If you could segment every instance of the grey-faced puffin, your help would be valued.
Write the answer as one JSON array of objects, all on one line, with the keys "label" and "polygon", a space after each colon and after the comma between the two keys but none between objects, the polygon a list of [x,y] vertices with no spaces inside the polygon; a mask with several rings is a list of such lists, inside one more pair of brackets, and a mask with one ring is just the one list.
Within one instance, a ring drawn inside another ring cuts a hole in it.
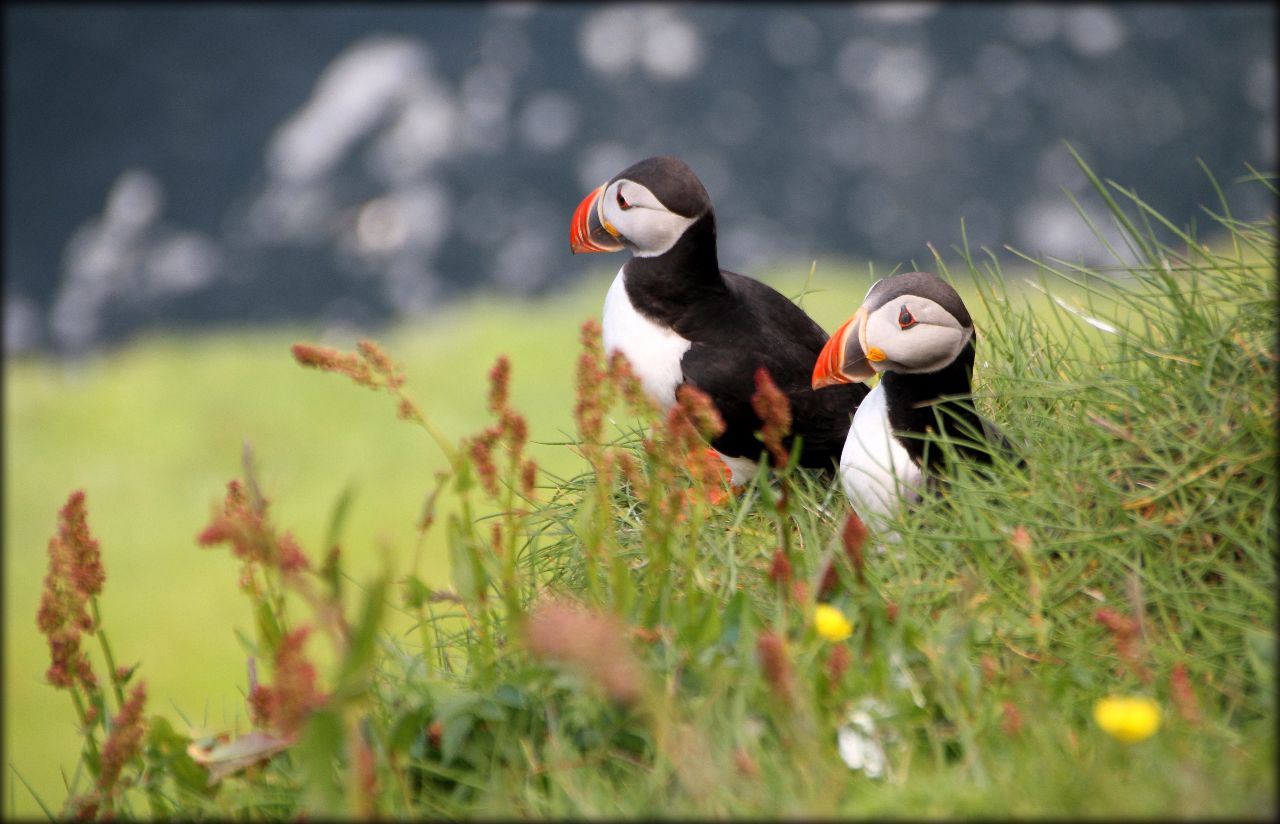
[{"label": "grey-faced puffin", "polygon": [[829,337],[822,328],[788,298],[761,282],[720,268],[717,255],[716,224],[708,192],[689,166],[675,157],[657,156],[633,164],[587,195],[574,212],[570,238],[573,253],[629,250],[632,255],[617,274],[605,298],[601,333],[606,352],[622,351],[648,395],[664,409],[674,404],[677,387],[687,383],[709,394],[727,427],[711,444],[730,469],[735,486],[747,482],[755,472],[764,447],[755,434],[763,424],[752,408],[756,371],[762,365],[791,402],[793,434],[801,437],[800,465],[831,469],[838,459],[850,425],[850,412],[869,391],[856,383],[818,391],[811,384],[812,366]]},{"label": "grey-faced puffin", "polygon": [[858,407],[842,450],[840,471],[843,488],[853,507],[864,520],[880,521],[896,512],[901,501],[919,502],[925,484],[941,476],[945,452],[923,436],[940,430],[951,441],[958,456],[983,464],[991,464],[993,447],[1012,452],[1007,439],[975,410],[970,397],[975,351],[975,328],[961,297],[950,285],[931,273],[911,272],[880,279],[871,286],[860,309],[831,336],[813,367],[811,385],[815,388],[864,382],[879,372],[882,379]]}]

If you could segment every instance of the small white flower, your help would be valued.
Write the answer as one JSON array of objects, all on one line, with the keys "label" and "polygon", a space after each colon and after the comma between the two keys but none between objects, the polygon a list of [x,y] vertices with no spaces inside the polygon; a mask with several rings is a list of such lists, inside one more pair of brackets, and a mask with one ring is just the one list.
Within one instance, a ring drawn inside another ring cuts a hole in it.
[{"label": "small white flower", "polygon": [[840,757],[850,769],[863,771],[870,779],[883,778],[886,772],[887,762],[881,734],[876,727],[875,718],[887,715],[887,709],[873,698],[864,698],[851,711],[845,723],[837,729],[837,747]]}]

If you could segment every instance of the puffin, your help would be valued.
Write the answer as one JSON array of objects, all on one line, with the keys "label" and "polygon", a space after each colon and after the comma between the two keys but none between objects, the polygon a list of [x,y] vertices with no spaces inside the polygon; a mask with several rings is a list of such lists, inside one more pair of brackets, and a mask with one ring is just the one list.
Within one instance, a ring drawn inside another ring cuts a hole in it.
[{"label": "puffin", "polygon": [[655,156],[628,166],[586,196],[573,213],[570,236],[572,253],[631,252],[606,293],[602,317],[602,340],[606,353],[620,352],[627,357],[645,392],[664,411],[674,405],[678,388],[688,384],[708,394],[722,417],[726,429],[709,444],[729,469],[732,485],[741,486],[754,476],[765,448],[755,434],[764,425],[752,407],[756,370],[762,366],[791,403],[792,434],[783,444],[791,450],[794,437],[800,437],[800,466],[834,470],[851,424],[851,412],[869,391],[859,383],[818,389],[811,385],[812,364],[828,341],[828,334],[794,302],[761,281],[719,268],[715,218],[709,194],[690,166],[673,156]]},{"label": "puffin", "polygon": [[911,271],[883,278],[871,285],[860,308],[831,336],[813,366],[811,382],[814,388],[859,384],[880,373],[880,381],[856,408],[839,462],[842,487],[854,510],[866,521],[884,523],[904,503],[919,503],[925,490],[944,476],[947,454],[926,436],[941,430],[954,447],[952,455],[979,465],[991,465],[996,452],[1013,455],[1013,447],[995,425],[978,414],[971,400],[971,379],[975,358],[976,335],[972,319],[957,291],[935,274]]}]

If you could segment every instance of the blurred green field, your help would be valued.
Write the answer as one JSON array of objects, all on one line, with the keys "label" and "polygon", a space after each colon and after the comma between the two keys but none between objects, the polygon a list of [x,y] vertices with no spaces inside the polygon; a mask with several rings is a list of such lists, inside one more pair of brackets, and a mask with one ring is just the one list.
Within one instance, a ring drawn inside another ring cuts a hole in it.
[{"label": "blurred green field", "polygon": [[[15,772],[55,809],[65,794],[60,770],[74,768],[80,745],[69,699],[43,682],[49,653],[34,624],[56,513],[73,489],[86,491],[91,529],[100,542],[108,578],[102,600],[103,618],[120,664],[140,663],[153,711],[188,720],[193,734],[226,731],[242,718],[247,662],[232,628],[251,628],[247,601],[236,588],[238,565],[225,550],[201,549],[194,539],[221,500],[227,481],[240,475],[242,444],[249,441],[278,526],[292,531],[309,552],[320,554],[334,505],[349,486],[354,496],[341,537],[346,568],[358,584],[388,563],[396,575],[408,570],[415,538],[415,521],[444,459],[422,429],[396,420],[391,400],[334,376],[298,367],[288,350],[298,340],[352,349],[355,338],[325,340],[317,327],[298,327],[152,336],[77,363],[27,357],[5,362],[4,502],[5,630],[4,740],[7,766],[5,813],[24,817],[41,811]],[[578,288],[555,298],[519,301],[488,296],[450,307],[419,323],[372,336],[406,368],[408,390],[445,435],[455,438],[488,425],[485,398],[488,371],[497,355],[507,352],[513,364],[512,403],[527,415],[532,441],[554,444],[570,429],[579,326],[596,317],[611,275],[613,260]],[[831,330],[855,309],[873,279],[867,267],[820,263],[802,301],[815,319]],[[578,471],[578,458],[563,446],[534,446],[541,467],[562,477]],[[426,581],[448,585],[441,535],[431,533],[421,573]],[[809,279],[809,267],[756,274],[791,296],[799,296]]]},{"label": "blurred green field", "polygon": [[[398,422],[387,399],[331,376],[300,368],[288,353],[291,342],[317,339],[317,329],[298,328],[150,338],[80,364],[27,360],[5,364],[5,748],[10,764],[47,799],[63,795],[58,765],[74,765],[78,748],[70,702],[42,681],[48,654],[34,622],[56,512],[72,489],[85,489],[93,532],[100,541],[108,577],[103,599],[104,619],[121,662],[139,661],[157,709],[171,707],[204,731],[226,730],[242,714],[246,661],[231,627],[248,625],[247,603],[236,589],[237,564],[226,552],[200,549],[193,540],[221,498],[226,482],[240,473],[242,442],[250,441],[278,522],[314,551],[323,541],[330,510],[349,484],[354,494],[347,525],[346,563],[356,579],[380,566],[384,552],[395,569],[408,562],[419,507],[443,458],[421,430]],[[534,438],[553,440],[570,416],[562,401],[569,390],[577,322],[592,311],[584,293],[553,302],[517,304],[490,299],[447,310],[419,328],[396,331],[380,340],[406,367],[412,389],[443,431],[458,436],[483,423],[486,371],[499,352],[511,352],[516,363],[515,398],[531,415]],[[11,814],[39,812],[28,791],[10,786]],[[427,576],[443,583],[446,570],[438,565]],[[553,450],[548,463],[568,456]]]}]

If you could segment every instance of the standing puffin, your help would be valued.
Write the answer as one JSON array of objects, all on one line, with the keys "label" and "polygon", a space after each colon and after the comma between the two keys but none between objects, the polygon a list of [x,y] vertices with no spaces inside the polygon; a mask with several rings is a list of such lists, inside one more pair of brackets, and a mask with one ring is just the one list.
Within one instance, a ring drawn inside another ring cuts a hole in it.
[{"label": "standing puffin", "polygon": [[850,412],[867,393],[866,387],[855,384],[818,391],[811,385],[812,364],[829,338],[822,328],[789,299],[762,282],[719,268],[715,219],[708,193],[689,166],[672,156],[647,158],[623,170],[584,198],[573,216],[570,239],[573,253],[630,250],[632,255],[617,274],[605,298],[602,323],[605,352],[622,351],[647,394],[665,410],[674,403],[678,386],[688,383],[709,395],[723,419],[726,430],[710,443],[731,470],[734,485],[744,484],[755,472],[763,447],[755,434],[763,424],[752,408],[756,369],[763,366],[790,402],[793,434],[802,438],[800,465],[831,469],[837,460],[850,425]]},{"label": "standing puffin", "polygon": [[859,383],[881,372],[880,382],[858,406],[840,457],[842,487],[854,508],[863,519],[880,520],[895,513],[900,500],[920,501],[923,480],[938,477],[945,458],[942,450],[923,436],[940,428],[962,458],[986,465],[992,462],[991,444],[1010,450],[1007,440],[975,410],[969,397],[975,355],[973,322],[960,296],[949,284],[929,273],[911,272],[880,279],[871,286],[860,309],[833,334],[812,368],[813,388]]}]

